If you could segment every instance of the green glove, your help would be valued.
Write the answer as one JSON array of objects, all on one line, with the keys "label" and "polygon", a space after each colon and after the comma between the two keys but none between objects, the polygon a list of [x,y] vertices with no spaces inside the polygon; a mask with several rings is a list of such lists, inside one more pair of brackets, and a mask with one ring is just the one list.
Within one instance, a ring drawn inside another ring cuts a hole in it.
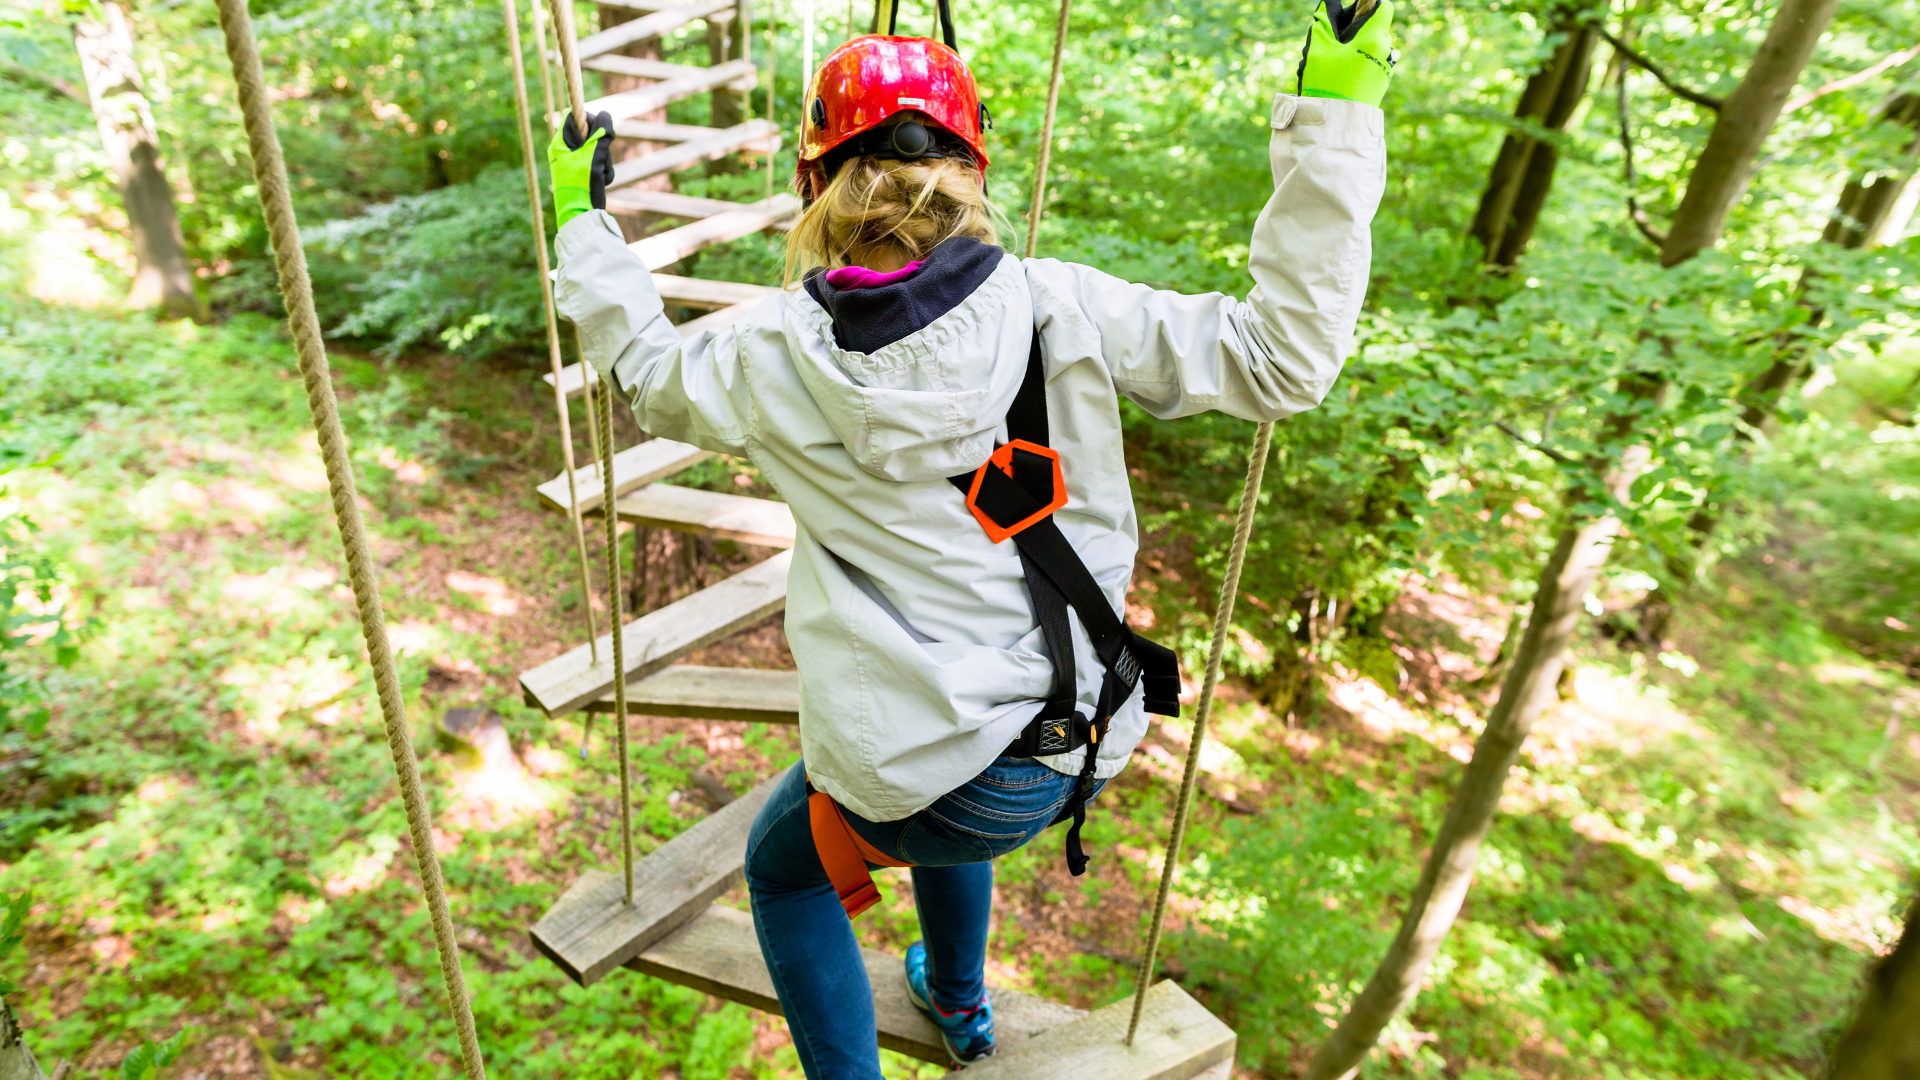
[{"label": "green glove", "polygon": [[602,112],[589,117],[587,135],[581,137],[571,113],[547,148],[557,228],[591,209],[604,209],[606,204],[606,186],[613,178],[614,170],[611,158],[612,120],[608,113]]},{"label": "green glove", "polygon": [[1383,98],[1399,55],[1392,45],[1391,25],[1393,14],[1392,0],[1385,0],[1361,13],[1364,0],[1344,9],[1338,0],[1323,0],[1315,9],[1297,75],[1298,96],[1345,99],[1378,106]]}]

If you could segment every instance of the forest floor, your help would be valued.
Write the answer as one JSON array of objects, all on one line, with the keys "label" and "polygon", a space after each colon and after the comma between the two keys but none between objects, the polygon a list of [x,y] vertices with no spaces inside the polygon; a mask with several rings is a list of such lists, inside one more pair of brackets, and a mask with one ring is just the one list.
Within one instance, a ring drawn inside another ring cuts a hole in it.
[{"label": "forest floor", "polygon": [[[16,440],[59,456],[8,481],[68,576],[60,598],[92,627],[77,666],[49,672],[57,709],[47,736],[3,764],[26,781],[0,791],[0,889],[35,893],[25,952],[11,961],[24,1028],[44,1063],[71,1059],[84,1077],[107,1077],[134,1044],[193,1028],[177,1077],[447,1076],[452,1044],[404,827],[299,384],[284,340],[264,319],[171,328],[43,307],[19,315],[0,349]],[[1378,1074],[1491,1077],[1808,1075],[1868,961],[1890,944],[1906,872],[1920,863],[1920,693],[1904,671],[1847,653],[1761,563],[1723,565],[1718,589],[1680,602],[1673,639],[1653,655],[1585,637],[1561,704],[1543,719],[1513,777],[1472,896],[1415,1011],[1390,1031]],[[421,355],[390,365],[340,352],[337,383],[358,453],[383,588],[487,1054],[499,1075],[705,1079],[800,1075],[781,1021],[625,971],[583,992],[532,951],[525,930],[582,869],[617,865],[617,790],[605,717],[582,763],[580,716],[551,721],[521,704],[515,676],[583,637],[573,547],[564,517],[540,509],[532,492],[559,460],[546,388],[524,364]],[[1290,1075],[1383,948],[1492,691],[1483,681],[1510,612],[1445,580],[1413,582],[1374,642],[1322,667],[1311,700],[1286,718],[1229,684],[1175,910],[1165,969],[1238,1028],[1243,1076]],[[1127,994],[1187,739],[1179,723],[1159,725],[1091,817],[1089,875],[1069,878],[1054,834],[999,863],[989,979],[1090,1008]],[[636,822],[649,849],[711,811],[697,769],[741,792],[798,755],[794,731],[739,723],[635,718]],[[474,771],[434,736],[443,711],[471,705],[501,712],[517,758],[508,780]],[[654,537],[654,604],[767,555],[727,543],[683,545]],[[905,879],[884,873],[885,903],[860,921],[863,941],[896,952],[917,936]],[[691,658],[731,666],[790,666],[777,618]],[[747,465],[714,461],[678,481],[770,496]],[[935,1076],[940,1070],[888,1055],[889,1076]],[[1147,537],[1165,590],[1178,559]]]}]

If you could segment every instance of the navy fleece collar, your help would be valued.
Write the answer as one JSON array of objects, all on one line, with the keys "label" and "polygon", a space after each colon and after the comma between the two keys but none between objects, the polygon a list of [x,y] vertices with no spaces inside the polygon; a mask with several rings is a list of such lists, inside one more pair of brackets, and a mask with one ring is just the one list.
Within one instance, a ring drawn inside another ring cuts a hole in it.
[{"label": "navy fleece collar", "polygon": [[830,314],[837,346],[850,352],[873,353],[920,330],[960,304],[988,279],[1004,255],[1003,249],[963,235],[946,240],[928,254],[920,271],[904,281],[882,286],[841,290],[829,284],[819,270],[806,277],[805,285],[811,296]]}]

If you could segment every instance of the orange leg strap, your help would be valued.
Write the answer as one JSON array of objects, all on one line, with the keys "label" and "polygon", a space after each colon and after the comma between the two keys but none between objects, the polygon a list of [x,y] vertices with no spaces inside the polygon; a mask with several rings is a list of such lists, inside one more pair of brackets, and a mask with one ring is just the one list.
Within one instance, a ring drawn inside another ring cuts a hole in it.
[{"label": "orange leg strap", "polygon": [[869,864],[901,867],[913,865],[887,856],[870,845],[848,825],[838,804],[823,792],[813,791],[808,796],[810,824],[816,851],[850,920],[880,900],[880,893],[870,874]]}]

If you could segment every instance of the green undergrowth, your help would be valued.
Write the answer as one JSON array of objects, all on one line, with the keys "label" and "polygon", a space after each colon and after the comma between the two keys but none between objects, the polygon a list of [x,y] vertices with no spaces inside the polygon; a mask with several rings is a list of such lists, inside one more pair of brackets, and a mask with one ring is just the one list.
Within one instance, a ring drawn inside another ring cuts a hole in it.
[{"label": "green undergrowth", "polygon": [[[0,891],[34,890],[26,953],[7,962],[25,987],[19,1010],[42,1061],[78,1060],[82,1076],[108,1076],[134,1046],[187,1025],[197,1031],[182,1067],[223,1039],[271,1047],[281,1075],[409,1076],[449,1067],[456,1054],[400,804],[351,609],[341,595],[333,521],[311,452],[305,405],[286,342],[270,322],[242,319],[210,331],[36,308],[11,310],[0,354],[9,403],[20,402],[8,434],[53,460],[10,486],[38,515],[44,552],[60,567],[70,616],[97,619],[98,630],[70,671],[43,665],[54,703],[48,725],[30,740],[29,782],[0,794]],[[590,765],[577,764],[578,734],[495,694],[517,747],[548,766],[535,783],[558,819],[467,830],[443,860],[485,1050],[512,1075],[722,1078],[750,1055],[755,1016],[692,992],[623,972],[585,992],[523,946],[526,928],[583,866],[612,864],[617,822],[604,739]],[[445,465],[465,401],[442,392],[431,409],[417,400],[428,379],[341,357],[344,416],[369,457]],[[480,509],[499,479],[439,469],[438,492],[397,494],[396,471],[370,459],[364,470],[371,528],[391,582],[423,545],[456,545],[470,536],[424,537],[403,523],[424,502]],[[428,790],[444,825],[456,776],[452,757],[434,750],[434,717],[456,699],[429,686],[435,658],[490,657],[488,643],[437,624],[429,648],[403,652],[399,666]],[[701,813],[674,795],[706,755],[672,740],[636,746],[636,826],[643,851],[676,834]],[[398,628],[433,616],[389,586],[388,618]],[[788,733],[752,731],[773,756],[790,756]],[[794,1075],[790,1053],[756,1065],[752,1075]]]}]

